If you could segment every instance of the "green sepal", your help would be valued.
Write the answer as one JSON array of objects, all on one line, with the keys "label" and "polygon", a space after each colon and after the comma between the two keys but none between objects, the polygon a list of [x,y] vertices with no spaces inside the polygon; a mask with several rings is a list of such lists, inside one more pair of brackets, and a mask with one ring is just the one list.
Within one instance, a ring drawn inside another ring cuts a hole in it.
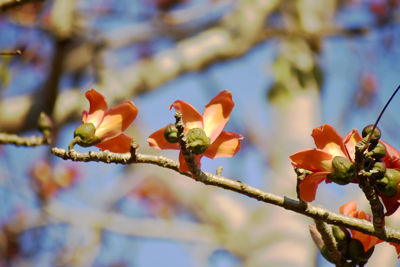
[{"label": "green sepal", "polygon": [[178,141],[178,131],[175,125],[176,124],[170,123],[165,128],[164,132],[164,136],[167,142],[172,143],[177,143]]},{"label": "green sepal", "polygon": [[77,127],[74,133],[74,138],[78,137],[81,139],[76,142],[76,144],[78,144],[84,147],[89,147],[98,144],[101,140],[100,138],[95,135],[96,130],[95,126],[91,123],[84,123]]},{"label": "green sepal", "polygon": [[187,134],[187,143],[193,153],[198,155],[204,153],[207,149],[210,144],[210,140],[206,135],[206,134],[203,129],[199,128],[191,128]]},{"label": "green sepal", "polygon": [[386,172],[386,165],[384,162],[378,161],[379,162],[375,162],[371,170],[367,172],[370,174],[370,177],[375,179],[378,180],[383,178]]},{"label": "green sepal", "polygon": [[373,157],[374,159],[378,160],[382,158],[386,155],[386,146],[381,143],[377,143],[370,151],[365,154],[365,156],[369,157]]},{"label": "green sepal", "polygon": [[396,169],[392,169],[388,168],[390,169],[386,169],[385,176],[381,179],[377,179],[375,183],[378,190],[380,192],[384,195],[389,197],[393,197],[397,194],[398,190],[397,186],[400,181],[400,171],[394,170]]},{"label": "green sepal", "polygon": [[340,156],[335,156],[332,161],[332,166],[335,172],[328,174],[328,179],[338,184],[343,185],[350,183],[353,178],[354,176],[355,178],[355,167],[354,165],[348,158]]},{"label": "green sepal", "polygon": [[[377,142],[381,137],[381,132],[379,128],[377,126],[374,130],[374,132],[371,137],[370,141],[373,142]],[[362,132],[362,137],[364,138],[368,138],[369,135],[372,130],[374,125],[370,124],[372,125],[368,125],[365,127],[364,128]]]}]

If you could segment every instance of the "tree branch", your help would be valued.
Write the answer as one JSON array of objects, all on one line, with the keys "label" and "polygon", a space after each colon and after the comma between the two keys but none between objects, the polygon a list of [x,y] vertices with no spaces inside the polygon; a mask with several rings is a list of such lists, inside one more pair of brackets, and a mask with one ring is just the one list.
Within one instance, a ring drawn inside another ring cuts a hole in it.
[{"label": "tree branch", "polygon": [[13,144],[17,146],[26,146],[31,147],[43,145],[47,145],[50,143],[48,138],[41,136],[34,136],[22,137],[17,135],[4,133],[0,133],[0,144]]},{"label": "tree branch", "polygon": [[[373,224],[365,220],[362,220],[331,212],[325,209],[308,204],[305,206],[297,200],[285,197],[278,196],[274,194],[266,192],[246,184],[239,180],[235,180],[215,175],[204,171],[206,177],[202,183],[230,190],[257,200],[284,208],[306,216],[324,221],[328,223],[356,230],[366,234],[373,235],[381,238],[374,228]],[[185,176],[192,178],[192,173],[183,173],[179,171],[179,165],[176,161],[160,156],[155,156],[136,153],[135,161],[130,153],[125,153],[121,154],[104,151],[84,153],[79,153],[74,150],[68,151],[64,149],[54,147],[51,152],[60,158],[86,162],[92,161],[108,163],[126,164],[131,163],[145,163],[155,165],[173,170]],[[386,236],[383,240],[400,244],[400,233],[394,229],[386,226],[384,228],[386,232]]]},{"label": "tree branch", "polygon": [[0,11],[3,12],[9,9],[32,2],[42,2],[45,0],[0,0]]}]

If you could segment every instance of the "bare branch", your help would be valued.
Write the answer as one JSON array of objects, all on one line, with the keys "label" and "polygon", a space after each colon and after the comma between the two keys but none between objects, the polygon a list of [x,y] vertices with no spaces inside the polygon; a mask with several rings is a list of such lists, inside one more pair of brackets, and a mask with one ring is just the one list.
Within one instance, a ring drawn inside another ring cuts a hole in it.
[{"label": "bare branch", "polygon": [[[386,236],[383,238],[376,232],[372,223],[367,221],[331,212],[325,209],[307,204],[306,206],[300,201],[266,192],[246,184],[240,181],[227,178],[204,172],[205,178],[202,183],[219,187],[242,194],[254,199],[290,210],[300,214],[332,224],[356,230],[366,234],[373,235],[378,237],[385,241],[392,242],[400,244],[400,233],[392,228],[385,226]],[[192,179],[192,173],[183,173],[179,171],[179,164],[175,161],[164,157],[147,155],[136,153],[136,160],[132,159],[131,153],[127,153],[121,154],[104,151],[84,153],[79,153],[74,150],[69,151],[59,148],[52,148],[52,153],[60,158],[86,162],[93,161],[108,163],[128,164],[129,163],[145,163],[159,166],[173,170]]]},{"label": "bare branch", "polygon": [[34,136],[22,137],[17,135],[4,133],[0,133],[0,144],[13,144],[17,146],[26,146],[31,147],[43,145],[48,145],[49,143],[49,139],[45,137],[41,136]]},{"label": "bare branch", "polygon": [[12,8],[32,2],[42,2],[45,0],[0,0],[0,11],[2,11],[2,12]]}]

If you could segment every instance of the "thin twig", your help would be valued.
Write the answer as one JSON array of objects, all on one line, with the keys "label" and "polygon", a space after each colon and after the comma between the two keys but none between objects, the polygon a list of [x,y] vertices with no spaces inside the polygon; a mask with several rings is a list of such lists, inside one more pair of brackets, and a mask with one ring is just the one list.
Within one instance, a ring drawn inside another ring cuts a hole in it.
[{"label": "thin twig", "polygon": [[13,144],[17,146],[24,146],[31,147],[50,144],[49,143],[49,139],[45,137],[41,136],[34,136],[22,137],[17,135],[4,133],[0,133],[0,144]]},{"label": "thin twig", "polygon": [[9,55],[20,55],[22,54],[21,50],[17,50],[13,51],[0,51],[0,55],[2,56]]}]

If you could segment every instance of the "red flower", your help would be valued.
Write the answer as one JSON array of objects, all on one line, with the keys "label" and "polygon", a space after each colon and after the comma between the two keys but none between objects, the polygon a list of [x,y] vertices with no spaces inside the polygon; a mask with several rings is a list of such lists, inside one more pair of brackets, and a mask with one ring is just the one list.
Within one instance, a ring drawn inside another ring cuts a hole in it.
[{"label": "red flower", "polygon": [[[89,100],[90,106],[89,113],[85,109],[82,114],[82,123],[84,124],[79,127],[88,125],[90,129],[94,129],[94,136],[82,143],[78,143],[81,145],[88,146],[94,145],[102,150],[108,150],[112,152],[121,153],[129,152],[131,143],[133,138],[124,134],[123,133],[136,117],[138,112],[138,110],[131,101],[124,102],[111,109],[107,109],[107,104],[104,96],[93,89],[91,89],[85,93],[87,99]],[[76,130],[76,135],[79,135]]]},{"label": "red flower", "polygon": [[[364,251],[366,252],[371,248],[380,243],[384,241],[377,238],[377,237],[362,233],[358,231],[350,229],[351,234],[353,239],[358,239],[363,245]],[[357,210],[357,204],[355,201],[351,201],[346,204],[340,207],[340,213],[349,216],[364,220],[371,221],[371,215],[367,214],[363,211],[361,211]],[[389,243],[394,246],[398,255],[399,258],[400,256],[400,244],[393,243]]]},{"label": "red flower", "polygon": [[333,127],[328,124],[323,125],[314,129],[311,135],[313,138],[317,148],[311,149],[306,149],[295,153],[290,156],[292,167],[305,169],[314,172],[306,176],[304,180],[300,182],[300,196],[302,200],[309,202],[313,201],[315,198],[317,187],[322,181],[331,182],[327,177],[327,175],[333,172],[332,161],[335,156],[339,156],[347,158],[352,162],[354,162],[355,144],[362,139],[356,130],[353,130],[348,133],[344,139],[337,133]]},{"label": "red flower", "polygon": [[[202,115],[191,105],[181,100],[175,101],[170,107],[182,113],[182,119],[185,125],[185,132],[187,133],[192,129],[198,128],[202,130],[209,139],[209,146],[204,152],[196,154],[195,158],[198,165],[200,168],[200,159],[204,156],[212,159],[219,157],[231,157],[239,151],[240,147],[240,142],[243,138],[242,136],[234,132],[222,131],[229,119],[234,105],[231,92],[223,90],[209,102],[205,107],[204,113]],[[150,146],[159,149],[181,149],[178,143],[169,143],[164,136],[166,126],[151,134],[147,140]],[[179,157],[180,167],[180,171],[185,172],[189,171],[189,170],[181,152],[180,151]]]}]

